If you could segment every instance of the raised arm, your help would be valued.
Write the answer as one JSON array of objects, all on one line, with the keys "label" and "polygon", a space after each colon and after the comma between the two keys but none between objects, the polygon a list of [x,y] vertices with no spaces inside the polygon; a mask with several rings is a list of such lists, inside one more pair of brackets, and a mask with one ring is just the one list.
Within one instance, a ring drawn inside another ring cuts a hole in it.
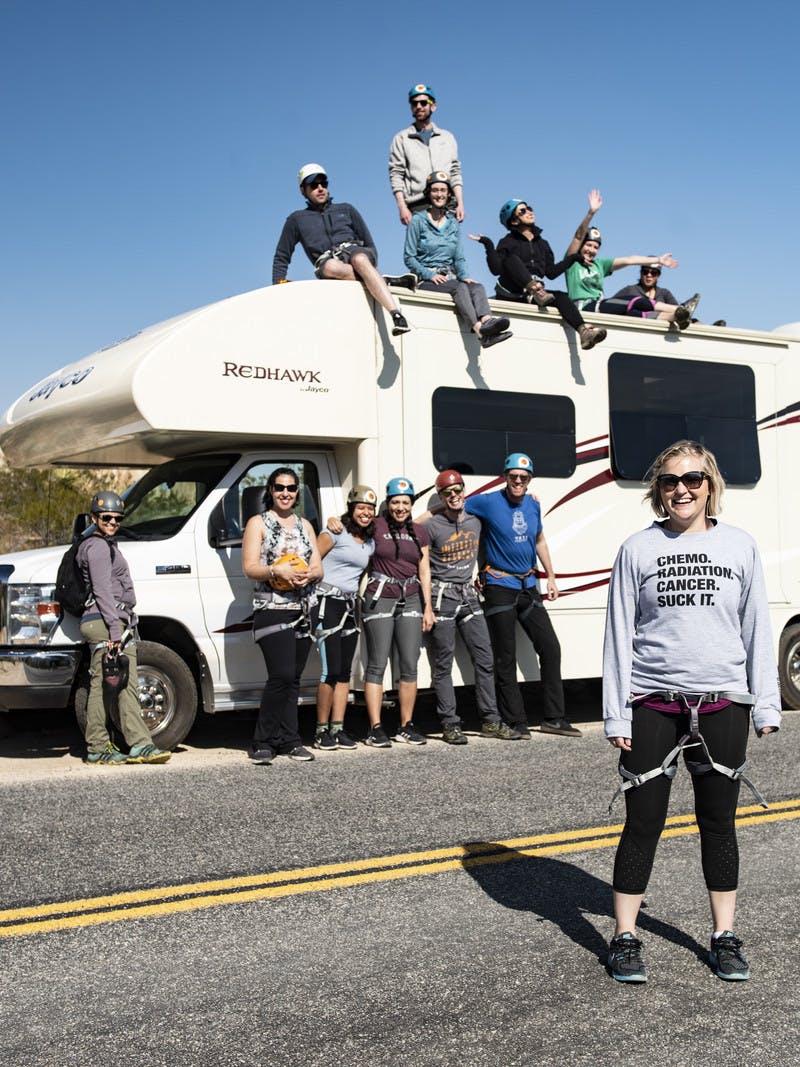
[{"label": "raised arm", "polygon": [[631,266],[651,265],[674,269],[679,265],[677,260],[672,257],[671,253],[666,253],[654,259],[652,256],[644,256],[638,255],[616,258],[613,260],[611,268],[612,272],[624,267]]},{"label": "raised arm", "polygon": [[579,251],[594,216],[602,205],[603,201],[602,196],[599,190],[593,189],[588,193],[589,210],[580,223],[565,253],[565,257],[572,255]]}]

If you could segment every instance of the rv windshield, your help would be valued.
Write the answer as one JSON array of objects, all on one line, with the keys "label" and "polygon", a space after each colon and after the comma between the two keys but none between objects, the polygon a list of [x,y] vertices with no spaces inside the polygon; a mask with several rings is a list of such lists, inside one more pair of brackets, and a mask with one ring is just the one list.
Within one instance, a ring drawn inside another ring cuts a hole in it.
[{"label": "rv windshield", "polygon": [[171,537],[179,530],[238,458],[238,454],[225,454],[188,457],[171,461],[151,470],[135,484],[126,496],[126,511],[124,521],[117,535],[119,539],[141,540],[159,540]]}]

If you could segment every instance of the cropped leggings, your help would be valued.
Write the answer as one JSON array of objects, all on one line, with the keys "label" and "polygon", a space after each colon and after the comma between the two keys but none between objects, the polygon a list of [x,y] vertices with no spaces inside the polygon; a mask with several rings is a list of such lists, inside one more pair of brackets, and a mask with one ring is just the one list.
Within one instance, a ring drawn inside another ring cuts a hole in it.
[{"label": "cropped leggings", "polygon": [[422,635],[422,609],[419,591],[406,597],[404,605],[396,598],[381,597],[373,607],[369,596],[365,597],[362,615],[362,621],[367,651],[367,663],[364,682],[381,684],[393,645],[399,656],[399,682],[416,682]]},{"label": "cropped leggings", "polygon": [[[735,827],[735,815],[740,783],[712,770],[705,774],[692,776],[696,816],[700,834],[702,867],[707,889],[714,891],[734,891],[738,885],[739,858]],[[671,782],[665,775],[660,775],[641,785],[625,792],[627,816],[615,859],[613,886],[617,892],[639,894],[646,891],[658,842],[666,820]],[[622,762],[626,769],[637,775],[658,767],[689,728],[689,714],[676,715],[639,706],[633,711],[631,752],[622,752]],[[724,709],[699,715],[699,728],[713,759],[724,766],[737,768],[745,761],[750,712],[747,706],[732,704]],[[705,761],[701,748],[684,749],[684,760]]]}]

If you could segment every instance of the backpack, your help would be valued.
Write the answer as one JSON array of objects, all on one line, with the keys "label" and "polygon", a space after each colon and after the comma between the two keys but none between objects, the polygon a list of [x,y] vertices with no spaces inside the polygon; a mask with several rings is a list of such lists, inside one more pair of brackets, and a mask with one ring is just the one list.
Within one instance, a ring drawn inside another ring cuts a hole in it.
[{"label": "backpack", "polygon": [[[77,560],[77,553],[83,539],[78,539],[67,550],[64,554],[58,568],[55,587],[55,599],[59,604],[62,612],[78,617],[82,616],[91,594],[91,588],[84,578]],[[112,564],[115,556],[114,547],[111,543],[107,542],[110,551]]]}]

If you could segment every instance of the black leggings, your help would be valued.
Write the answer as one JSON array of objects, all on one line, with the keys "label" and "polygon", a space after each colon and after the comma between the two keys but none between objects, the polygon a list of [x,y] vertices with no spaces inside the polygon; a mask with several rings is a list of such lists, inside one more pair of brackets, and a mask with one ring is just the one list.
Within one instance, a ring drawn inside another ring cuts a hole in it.
[{"label": "black leggings", "polygon": [[[740,783],[712,770],[704,775],[692,775],[696,816],[700,834],[702,867],[707,889],[715,891],[734,891],[738,885],[739,857],[735,829],[735,815]],[[664,774],[625,792],[627,816],[615,859],[613,886],[616,891],[629,894],[641,894],[646,890],[658,842],[666,820],[671,782]],[[675,715],[639,706],[633,712],[631,752],[622,752],[623,766],[634,774],[644,773],[660,765],[669,752],[689,729],[689,714]],[[732,704],[724,709],[699,715],[699,728],[713,759],[724,766],[737,768],[745,761],[750,709],[744,705]],[[700,746],[684,750],[684,760],[706,762]]]},{"label": "black leggings", "polygon": [[[320,639],[318,643],[322,670],[320,681],[331,686],[341,683],[350,683],[352,664],[359,638],[359,632],[342,633],[351,630],[354,626],[353,618],[347,618],[343,627]],[[348,604],[345,600],[327,595],[324,599],[324,609],[320,619],[320,629],[325,630],[334,629],[341,621],[347,611]]]},{"label": "black leggings", "polygon": [[[504,257],[503,268],[499,277],[500,284],[507,290],[521,296],[526,285],[530,282],[533,276],[529,270],[518,256],[514,255]],[[578,332],[583,324],[584,320],[579,310],[566,292],[553,290],[545,284],[548,292],[553,295],[555,305],[564,320]]]}]

